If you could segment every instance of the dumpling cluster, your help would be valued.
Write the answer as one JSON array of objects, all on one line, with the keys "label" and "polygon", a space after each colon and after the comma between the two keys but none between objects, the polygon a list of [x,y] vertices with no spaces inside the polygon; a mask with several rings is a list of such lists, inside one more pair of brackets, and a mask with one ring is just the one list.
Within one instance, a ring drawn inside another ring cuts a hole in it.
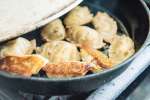
[{"label": "dumpling cluster", "polygon": [[[125,35],[121,36],[117,34],[118,27],[117,26],[117,22],[110,16],[104,12],[98,12],[95,16],[91,12],[88,7],[84,6],[79,6],[70,11],[63,19],[56,19],[45,26],[41,31],[42,40],[45,43],[36,48],[36,41],[32,40],[30,41],[24,38],[20,37],[7,43],[0,47],[0,70],[17,74],[25,76],[31,76],[38,73],[42,69],[48,77],[73,77],[82,76],[86,75],[89,71],[95,73],[100,72],[106,69],[112,68],[115,65],[120,63],[125,60],[129,57],[134,54],[135,50],[134,48],[134,44],[131,38]],[[102,49],[106,48],[106,45],[108,49],[106,54],[101,51]],[[94,28],[89,26],[93,25]],[[36,53],[37,54],[33,54],[33,52]]]}]

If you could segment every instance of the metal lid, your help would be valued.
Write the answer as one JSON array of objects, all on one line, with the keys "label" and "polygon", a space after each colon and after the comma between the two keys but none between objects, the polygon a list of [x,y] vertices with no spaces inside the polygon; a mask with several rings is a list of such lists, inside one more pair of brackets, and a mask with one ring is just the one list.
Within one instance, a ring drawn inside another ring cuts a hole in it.
[{"label": "metal lid", "polygon": [[83,0],[0,0],[0,38],[0,42],[4,41],[23,34],[33,30],[44,25],[53,20],[63,15],[69,11],[73,8],[77,6]]}]

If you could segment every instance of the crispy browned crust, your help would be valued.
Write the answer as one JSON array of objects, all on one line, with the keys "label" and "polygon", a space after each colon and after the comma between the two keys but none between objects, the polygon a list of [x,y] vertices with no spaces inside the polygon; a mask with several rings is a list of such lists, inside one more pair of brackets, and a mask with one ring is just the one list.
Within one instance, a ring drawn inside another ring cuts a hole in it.
[{"label": "crispy browned crust", "polygon": [[43,69],[46,73],[48,76],[49,77],[70,77],[83,76],[87,73],[90,67],[91,66],[87,64],[82,62],[77,61],[75,62],[64,62],[53,64],[49,64],[51,63],[47,64],[44,68],[43,66]]},{"label": "crispy browned crust", "polygon": [[15,59],[11,57],[7,57],[0,60],[0,70],[2,70],[8,72],[14,73],[25,76],[31,76],[32,74],[32,69],[22,64],[19,63],[22,62],[22,59],[18,58]]},{"label": "crispy browned crust", "polygon": [[93,55],[93,58],[97,61],[98,65],[104,68],[110,68],[114,65],[113,64],[112,60],[107,57],[106,55],[99,51],[95,49],[93,49],[87,45],[85,44],[84,44],[80,47],[83,48],[86,52],[87,50],[87,54],[88,52],[92,57]]},{"label": "crispy browned crust", "polygon": [[36,56],[7,56],[7,57],[0,59],[0,70],[3,70],[4,71],[13,73],[18,74],[24,76],[28,76],[28,77],[32,75],[33,74],[39,73],[38,72],[44,65],[43,66],[44,62],[44,61],[39,58],[36,58]]}]

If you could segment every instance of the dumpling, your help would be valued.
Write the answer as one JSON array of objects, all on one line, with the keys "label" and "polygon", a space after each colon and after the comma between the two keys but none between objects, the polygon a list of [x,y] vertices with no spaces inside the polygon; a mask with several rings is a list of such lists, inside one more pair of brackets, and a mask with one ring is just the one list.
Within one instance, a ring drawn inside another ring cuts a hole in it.
[{"label": "dumpling", "polygon": [[89,8],[85,6],[83,7],[79,6],[75,8],[65,17],[64,22],[64,23],[66,26],[79,25],[83,25],[88,23],[91,22],[92,18],[93,18],[93,14],[91,14],[89,9],[87,9]]},{"label": "dumpling", "polygon": [[83,49],[80,49],[80,53],[81,59],[83,62],[87,62],[90,63],[95,59]]},{"label": "dumpling", "polygon": [[24,38],[20,37],[16,39],[11,41],[10,41],[2,46],[0,49],[0,58],[2,58],[6,56],[15,55],[20,55],[31,54],[36,47],[36,41],[34,40],[30,41]]},{"label": "dumpling", "polygon": [[21,56],[8,56],[4,58],[0,59],[0,70],[16,74],[25,76],[29,76],[28,77],[32,75],[33,74],[37,74],[43,66],[45,66],[48,62],[49,61],[45,58],[39,55],[25,55]]},{"label": "dumpling", "polygon": [[73,61],[75,62],[65,62],[55,63],[51,63],[47,64],[44,68],[43,66],[43,69],[46,73],[48,77],[72,77],[83,76],[88,72],[89,68],[91,65],[88,64],[83,62],[77,61]]},{"label": "dumpling", "polygon": [[97,12],[97,13],[93,19],[92,22],[95,28],[101,35],[105,41],[110,43],[113,39],[117,32],[117,25],[116,21],[112,18],[106,13],[101,12]]},{"label": "dumpling", "polygon": [[97,63],[96,59],[91,55],[83,49],[81,49],[80,52],[80,54],[82,62],[84,62],[89,63],[93,65],[90,69],[90,71],[95,73],[100,72],[103,70],[102,67],[100,67]]},{"label": "dumpling", "polygon": [[134,46],[134,42],[127,36],[124,35],[120,36],[116,36],[116,37],[111,44],[109,51],[109,55],[110,59],[112,59],[116,64],[120,63],[129,57],[134,54],[135,51]]},{"label": "dumpling", "polygon": [[72,42],[80,46],[81,45],[86,42],[87,44],[96,49],[103,47],[104,45],[102,38],[98,32],[91,28],[87,26],[73,26],[69,28],[68,27],[67,34],[67,40]]},{"label": "dumpling", "polygon": [[49,42],[41,46],[37,53],[38,53],[47,58],[48,58],[51,63],[55,63],[69,61],[78,61],[80,60],[80,56],[76,46],[74,44],[64,41],[53,41]]},{"label": "dumpling", "polygon": [[46,25],[43,29],[41,33],[41,37],[42,36],[44,40],[48,41],[55,40],[60,40],[64,39],[65,35],[65,29],[63,25],[61,20],[59,19],[57,19],[53,21]]},{"label": "dumpling", "polygon": [[48,77],[52,78],[53,77],[73,77],[82,76],[86,75],[87,72],[91,70],[97,72],[95,71],[99,71],[95,68],[95,65],[90,63],[83,62],[77,61],[71,61],[67,62],[53,63],[51,63],[47,64],[46,66],[42,68],[46,73]]},{"label": "dumpling", "polygon": [[86,53],[92,57],[88,58],[84,57],[85,60],[90,60],[91,58],[93,62],[94,60],[95,64],[96,64],[103,68],[107,68],[105,69],[110,68],[111,68],[115,65],[114,64],[112,60],[108,58],[109,57],[105,55],[105,54],[98,50],[92,48],[86,45],[82,45],[81,47],[84,51]]}]

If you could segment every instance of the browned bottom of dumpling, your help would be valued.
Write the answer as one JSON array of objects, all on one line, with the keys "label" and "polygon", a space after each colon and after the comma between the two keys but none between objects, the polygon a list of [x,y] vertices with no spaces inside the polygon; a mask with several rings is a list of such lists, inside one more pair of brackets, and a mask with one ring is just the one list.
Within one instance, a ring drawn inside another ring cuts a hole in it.
[{"label": "browned bottom of dumpling", "polygon": [[0,59],[0,70],[3,70],[4,71],[13,73],[25,76],[31,76],[33,74],[37,74],[42,67],[46,65],[46,63],[48,63],[47,59],[43,58],[42,56],[36,55],[28,55],[24,56],[8,56],[4,58]]},{"label": "browned bottom of dumpling", "polygon": [[77,61],[73,61],[75,62],[67,62],[55,63],[51,63],[47,64],[44,68],[43,66],[43,69],[46,73],[48,77],[72,77],[83,76],[90,70],[96,69],[93,67],[96,65],[92,65],[84,62]]}]

